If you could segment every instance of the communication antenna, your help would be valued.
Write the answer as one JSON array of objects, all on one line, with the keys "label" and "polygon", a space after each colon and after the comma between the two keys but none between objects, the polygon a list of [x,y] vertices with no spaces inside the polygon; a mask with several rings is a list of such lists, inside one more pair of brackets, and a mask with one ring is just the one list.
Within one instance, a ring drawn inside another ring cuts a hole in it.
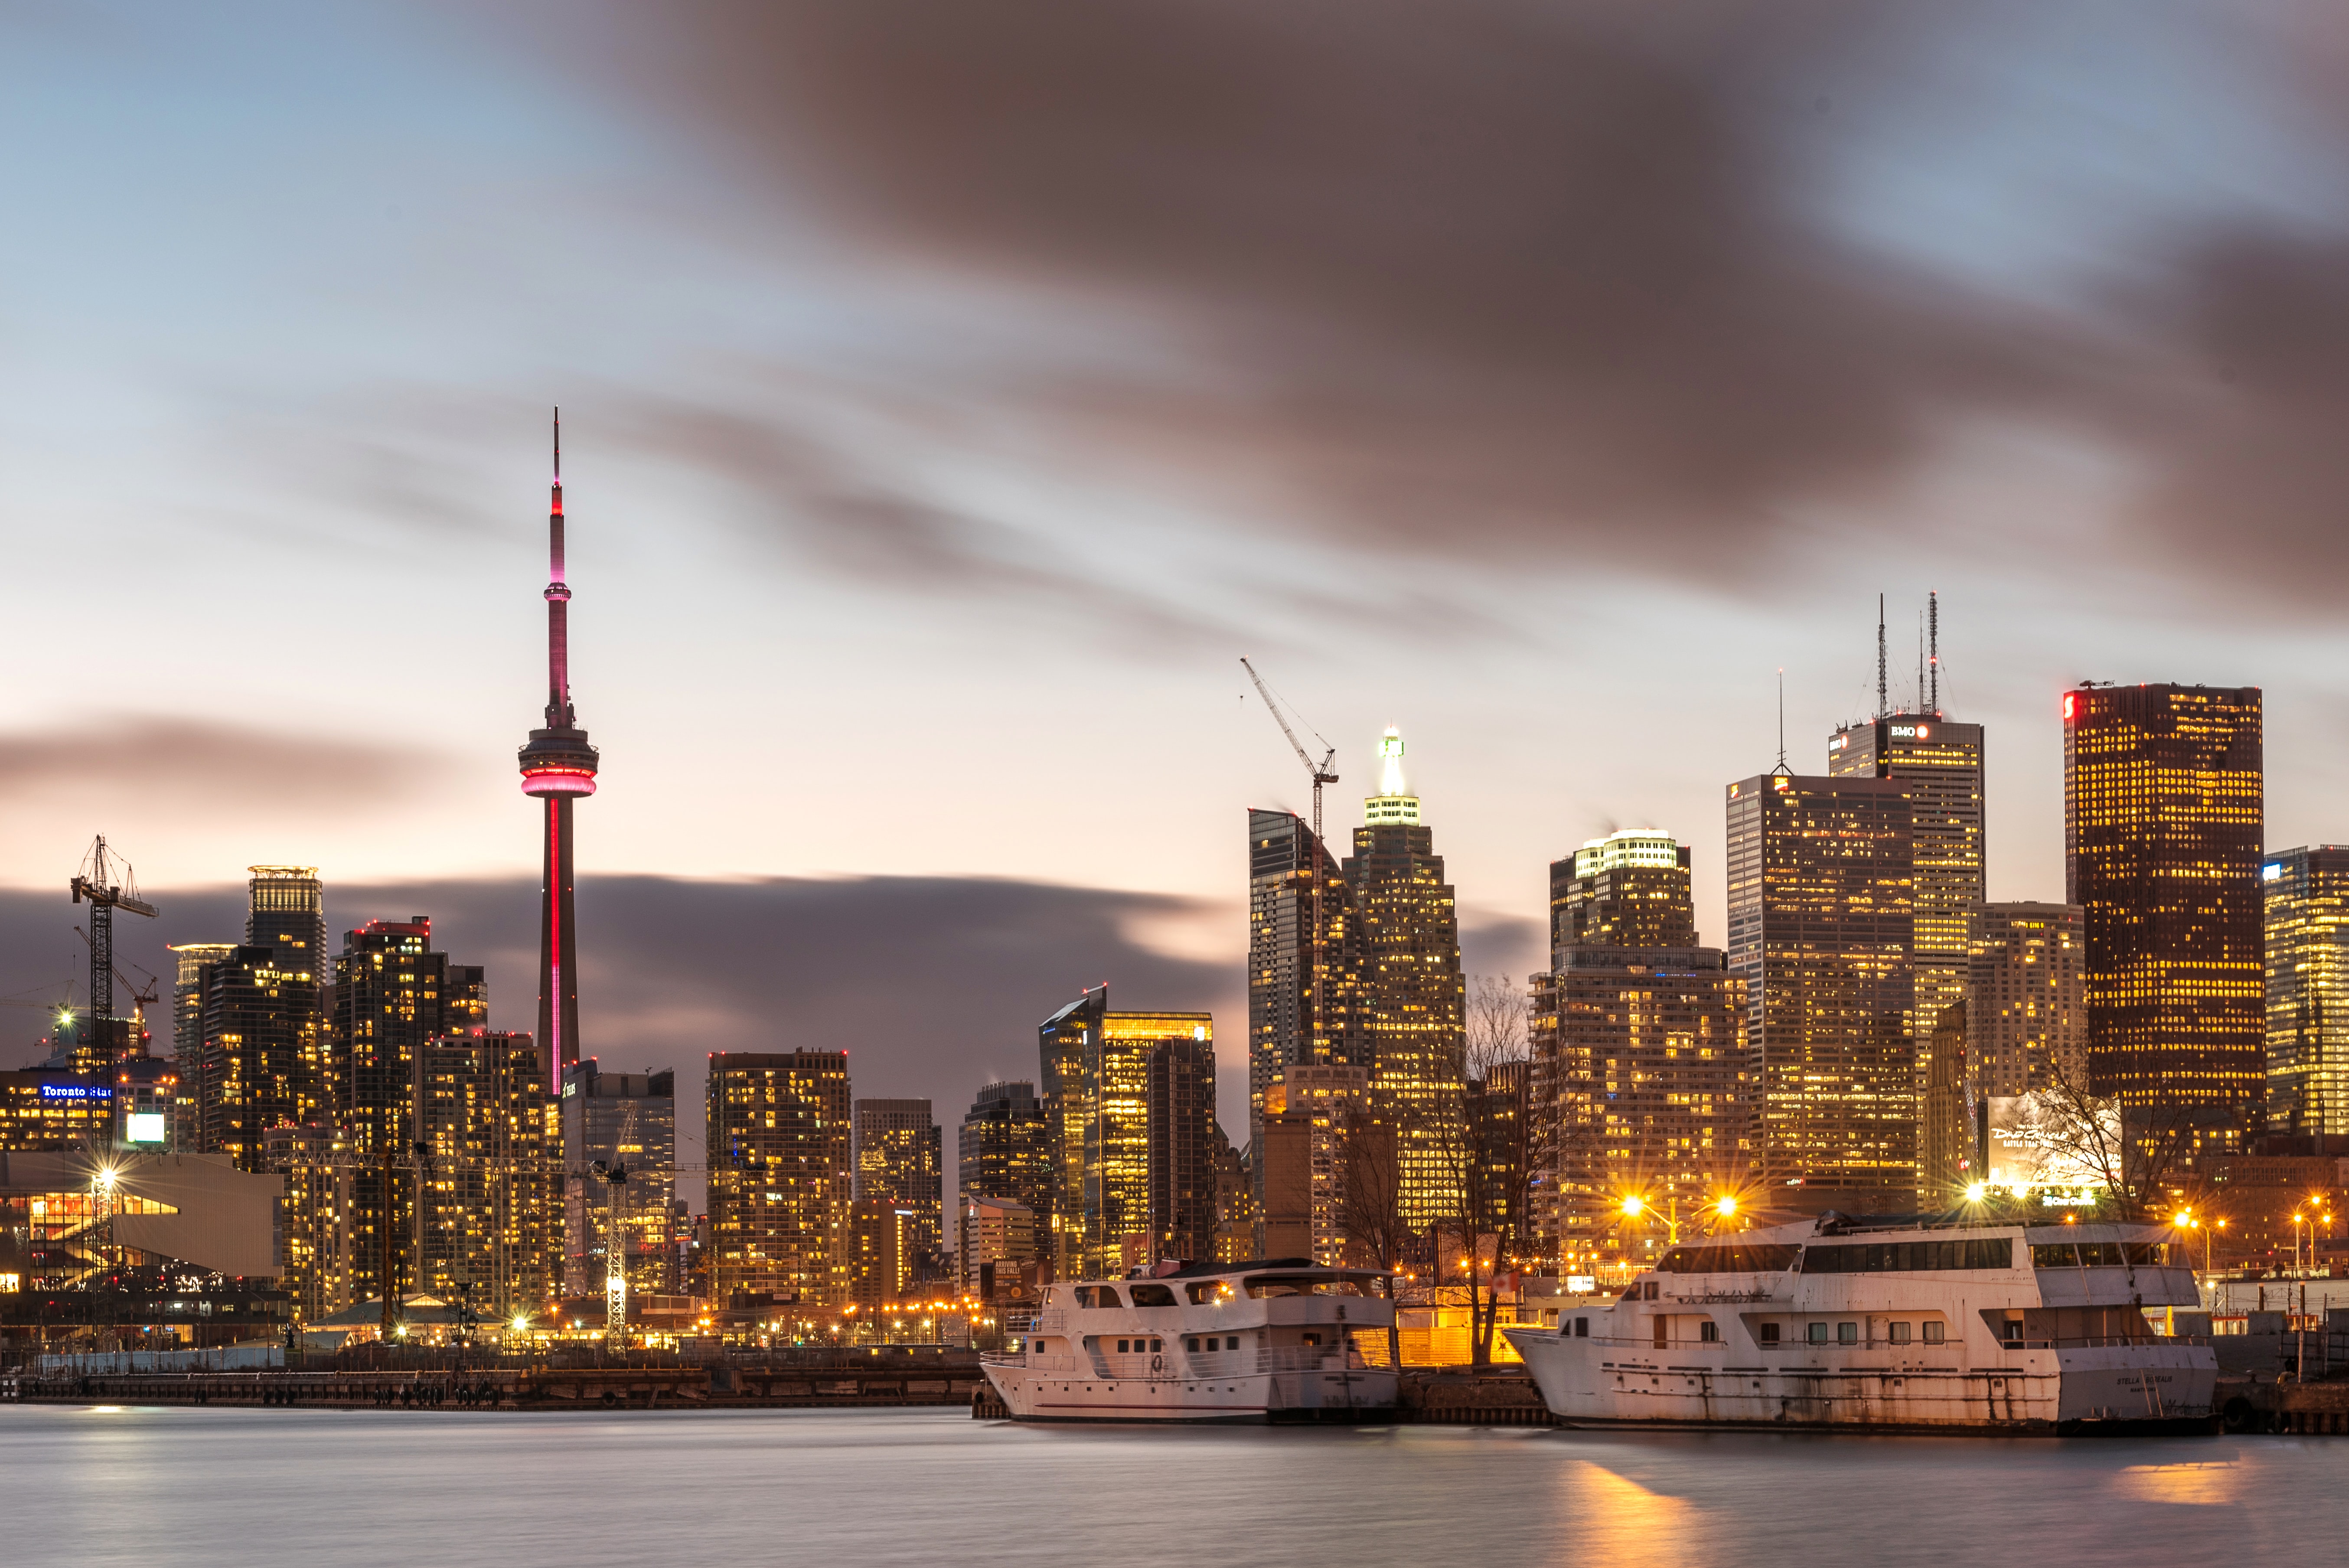
[{"label": "communication antenna", "polygon": [[1939,662],[1938,654],[1938,591],[1929,592],[1928,631],[1930,653],[1930,689],[1929,708],[1936,721],[1941,717],[1938,694]]},{"label": "communication antenna", "polygon": [[1784,670],[1782,665],[1777,671],[1778,698],[1778,749],[1776,765],[1773,775],[1792,775],[1787,764],[1785,733],[1785,691]]},{"label": "communication antenna", "polygon": [[1878,645],[1877,701],[1874,717],[1881,721],[1888,713],[1886,638],[1884,607],[1884,596],[1879,593],[1879,614],[1877,641]]}]

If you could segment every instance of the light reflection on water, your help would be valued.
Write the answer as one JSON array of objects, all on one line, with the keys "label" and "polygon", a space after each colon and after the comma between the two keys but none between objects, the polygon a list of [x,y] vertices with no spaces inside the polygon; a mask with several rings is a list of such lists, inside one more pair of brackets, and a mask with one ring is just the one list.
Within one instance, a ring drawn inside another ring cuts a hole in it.
[{"label": "light reflection on water", "polygon": [[0,1552],[6,1563],[234,1563],[245,1568],[385,1563],[625,1563],[1018,1564],[1029,1568],[1154,1562],[1309,1568],[1422,1560],[1590,1565],[2012,1563],[2020,1542],[2033,1562],[2126,1565],[2334,1561],[2348,1518],[2349,1439],[1953,1439],[1640,1434],[1421,1428],[1346,1430],[1028,1428],[974,1422],[955,1409],[546,1415],[268,1410],[0,1407],[0,1470],[12,1502]]}]

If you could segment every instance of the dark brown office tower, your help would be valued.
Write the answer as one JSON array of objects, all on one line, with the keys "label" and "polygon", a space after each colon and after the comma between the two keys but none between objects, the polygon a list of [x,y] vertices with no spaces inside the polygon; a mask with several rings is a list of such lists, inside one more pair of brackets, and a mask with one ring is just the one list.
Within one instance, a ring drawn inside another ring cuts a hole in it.
[{"label": "dark brown office tower", "polygon": [[1216,1212],[1215,1062],[1210,1041],[1169,1038],[1150,1046],[1145,1061],[1149,1231],[1154,1257],[1198,1261],[1213,1259]]},{"label": "dark brown office tower", "polygon": [[1962,1000],[1943,1009],[1933,1027],[1930,1063],[1920,1121],[1920,1200],[1927,1212],[1944,1210],[1962,1202],[1965,1187],[1982,1178],[1976,1169],[1976,1073],[1968,1057],[1968,1006]]},{"label": "dark brown office tower", "polygon": [[957,1181],[963,1199],[995,1198],[1025,1206],[1034,1215],[1040,1249],[1050,1233],[1050,1217],[1053,1212],[1053,1169],[1048,1121],[1033,1083],[1021,1080],[983,1085],[959,1128]]},{"label": "dark brown office tower", "polygon": [[1550,863],[1551,945],[1655,949],[1693,949],[1699,944],[1692,904],[1689,850],[1659,830],[1627,830],[1586,843],[1580,850]]},{"label": "dark brown office tower", "polygon": [[[1895,714],[1838,729],[1828,742],[1828,772],[1834,778],[1886,778],[1903,783],[1911,797],[1914,945],[1912,965],[1916,995],[1912,1028],[1920,1043],[1929,1041],[1942,1009],[1964,997],[1968,967],[1971,912],[1986,900],[1984,812],[1984,744],[1982,726],[1951,722],[1930,712]],[[1920,1052],[1920,1090],[1929,1067],[1930,1045]]]},{"label": "dark brown office tower", "polygon": [[485,1026],[486,1004],[482,968],[450,964],[446,954],[430,949],[429,917],[419,915],[407,922],[376,921],[347,933],[344,950],[334,960],[326,1113],[336,1127],[353,1171],[350,1202],[342,1222],[347,1300],[383,1300],[387,1225],[393,1294],[419,1290],[415,1246],[414,1076],[418,1054],[429,1040]]},{"label": "dark brown office tower", "polygon": [[2064,694],[2066,901],[2083,908],[2088,1071],[2095,1089],[2192,1128],[2197,1150],[2222,1147],[2255,1123],[2266,1088],[2261,862],[2263,828],[2261,694],[2258,688],[2144,685],[2081,687]]},{"label": "dark brown office tower", "polygon": [[1918,1184],[1916,1048],[1909,1024],[1914,1000],[1909,962],[1912,939],[1911,799],[1907,784],[1896,779],[1803,777],[1776,772],[1728,786],[1728,967],[1748,982],[1748,1038],[1757,1044],[1762,1078],[1757,1132],[1766,1208],[1907,1212],[1916,1202]]},{"label": "dark brown office tower", "polygon": [[[1249,1071],[1251,1145],[1262,1134],[1265,1093],[1290,1066],[1372,1066],[1358,1016],[1359,934],[1349,884],[1337,862],[1314,840],[1310,826],[1292,812],[1249,810]],[[1256,1173],[1259,1206],[1263,1200],[1261,1169]]]}]

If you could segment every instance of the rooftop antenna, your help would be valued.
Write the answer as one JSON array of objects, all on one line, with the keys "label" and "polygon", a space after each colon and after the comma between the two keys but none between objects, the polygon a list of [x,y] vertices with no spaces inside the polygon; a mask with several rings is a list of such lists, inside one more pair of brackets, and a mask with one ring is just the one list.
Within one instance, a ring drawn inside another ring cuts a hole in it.
[{"label": "rooftop antenna", "polygon": [[1879,615],[1878,630],[1878,657],[1876,719],[1882,720],[1888,712],[1886,641],[1884,610],[1884,596],[1879,593]]},{"label": "rooftop antenna", "polygon": [[1925,711],[1926,664],[1925,632],[1920,616],[1918,676],[1916,696],[1920,714]]},{"label": "rooftop antenna", "polygon": [[1785,735],[1784,670],[1782,665],[1777,671],[1778,691],[1778,750],[1776,765],[1773,771],[1775,775],[1792,775],[1787,764]]},{"label": "rooftop antenna", "polygon": [[1936,721],[1941,717],[1938,694],[1939,662],[1938,654],[1938,591],[1929,591],[1929,598],[1930,695],[1928,707]]}]

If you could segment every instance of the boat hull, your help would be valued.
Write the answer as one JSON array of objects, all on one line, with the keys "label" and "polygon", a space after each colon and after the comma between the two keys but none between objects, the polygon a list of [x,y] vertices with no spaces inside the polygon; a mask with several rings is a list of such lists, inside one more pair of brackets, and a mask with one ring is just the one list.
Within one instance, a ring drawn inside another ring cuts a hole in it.
[{"label": "boat hull", "polygon": [[983,1369],[1012,1420],[1044,1422],[1176,1422],[1204,1424],[1343,1423],[1383,1420],[1392,1416],[1398,1381],[1393,1372],[1362,1367],[1255,1373],[1206,1379],[1089,1377],[1061,1371],[1042,1372],[1013,1365],[988,1364]]},{"label": "boat hull", "polygon": [[1895,1366],[1883,1354],[1799,1367],[1733,1366],[1726,1351],[1708,1357],[1687,1345],[1651,1358],[1603,1339],[1566,1337],[1548,1330],[1505,1330],[1561,1424],[1578,1427],[1723,1428],[1951,1433],[2202,1432],[2214,1429],[2215,1357],[2207,1346],[2160,1344],[2015,1351],[1992,1367],[1968,1367],[1960,1354]]}]

